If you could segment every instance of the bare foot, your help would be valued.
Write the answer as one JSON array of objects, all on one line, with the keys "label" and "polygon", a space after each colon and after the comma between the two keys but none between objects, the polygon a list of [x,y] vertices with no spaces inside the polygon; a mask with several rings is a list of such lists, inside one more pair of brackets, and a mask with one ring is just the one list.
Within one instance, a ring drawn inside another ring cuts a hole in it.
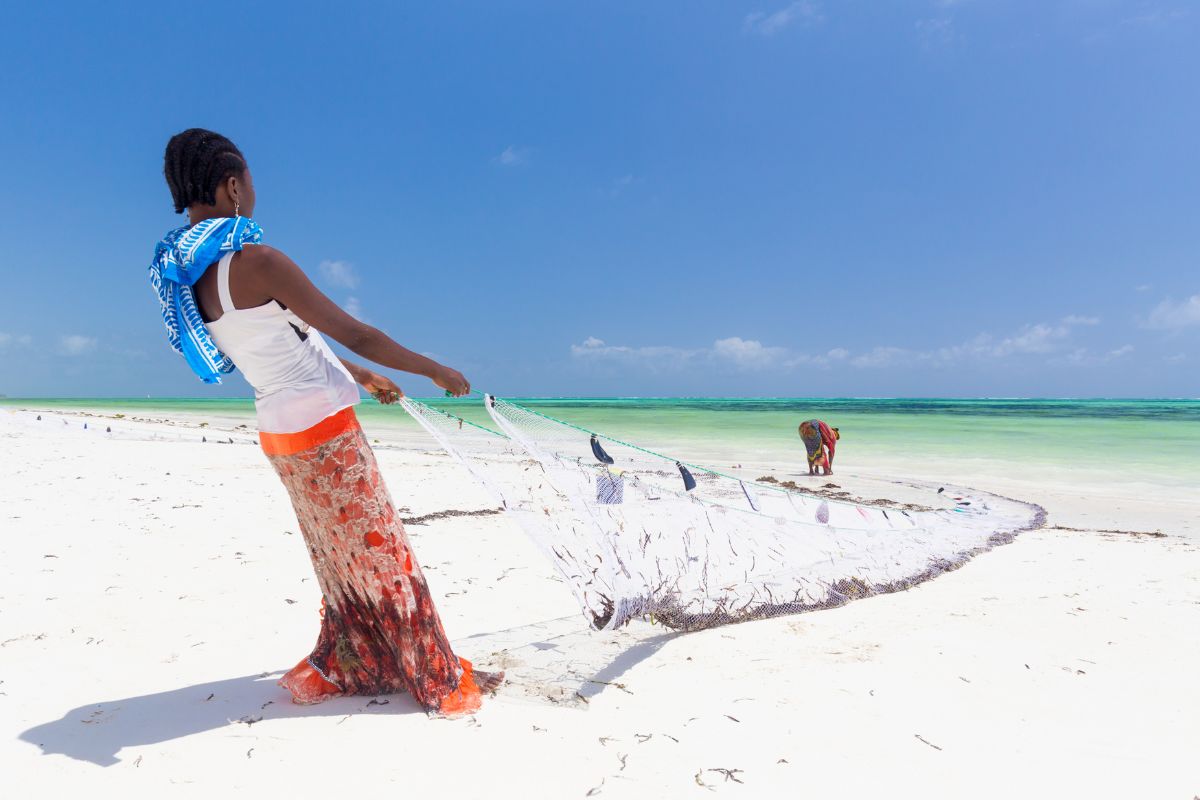
[{"label": "bare foot", "polygon": [[473,673],[475,682],[481,694],[485,694],[495,691],[504,682],[505,674],[503,671],[491,672],[476,670]]},{"label": "bare foot", "polygon": [[483,694],[492,694],[504,680],[504,673],[474,670],[469,663],[463,659],[464,673],[460,682],[459,689],[443,697],[437,710],[430,713],[446,718],[459,717],[479,711]]}]

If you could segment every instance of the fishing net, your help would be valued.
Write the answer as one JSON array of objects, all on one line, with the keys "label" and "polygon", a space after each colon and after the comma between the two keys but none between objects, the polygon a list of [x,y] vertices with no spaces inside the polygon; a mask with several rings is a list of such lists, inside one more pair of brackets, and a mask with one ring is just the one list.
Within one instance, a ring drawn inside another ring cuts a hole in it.
[{"label": "fishing net", "polygon": [[483,425],[406,398],[404,408],[499,501],[547,557],[572,590],[592,628],[612,630],[640,617],[680,630],[695,630],[729,623],[837,606],[853,599],[903,589],[957,567],[976,554],[1044,522],[1041,508],[981,492],[958,493],[952,507],[920,510],[840,502],[737,477],[681,461],[552,418],[502,399],[485,395]]}]

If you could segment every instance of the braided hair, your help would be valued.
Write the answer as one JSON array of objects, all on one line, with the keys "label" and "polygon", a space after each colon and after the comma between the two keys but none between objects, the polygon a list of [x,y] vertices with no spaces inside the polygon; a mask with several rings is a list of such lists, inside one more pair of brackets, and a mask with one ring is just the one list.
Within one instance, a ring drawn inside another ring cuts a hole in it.
[{"label": "braided hair", "polygon": [[233,175],[242,176],[247,166],[245,158],[233,142],[218,133],[199,128],[191,128],[175,135],[168,142],[164,156],[164,175],[172,195],[176,214],[195,204],[212,205],[216,204],[216,189],[221,182]]}]

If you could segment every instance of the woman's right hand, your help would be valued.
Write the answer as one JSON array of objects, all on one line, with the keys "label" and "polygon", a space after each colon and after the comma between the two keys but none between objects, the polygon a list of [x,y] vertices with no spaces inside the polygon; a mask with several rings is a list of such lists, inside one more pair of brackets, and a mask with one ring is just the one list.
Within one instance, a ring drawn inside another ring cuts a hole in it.
[{"label": "woman's right hand", "polygon": [[461,397],[471,392],[469,381],[458,371],[440,364],[438,370],[431,377],[434,383],[448,392],[455,397]]}]

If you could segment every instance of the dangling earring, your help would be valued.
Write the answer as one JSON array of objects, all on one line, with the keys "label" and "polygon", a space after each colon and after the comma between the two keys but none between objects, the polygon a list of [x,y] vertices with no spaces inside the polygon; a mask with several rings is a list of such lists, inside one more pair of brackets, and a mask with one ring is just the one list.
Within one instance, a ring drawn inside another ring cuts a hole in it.
[{"label": "dangling earring", "polygon": [[235,217],[240,217],[240,203],[235,197]]}]

